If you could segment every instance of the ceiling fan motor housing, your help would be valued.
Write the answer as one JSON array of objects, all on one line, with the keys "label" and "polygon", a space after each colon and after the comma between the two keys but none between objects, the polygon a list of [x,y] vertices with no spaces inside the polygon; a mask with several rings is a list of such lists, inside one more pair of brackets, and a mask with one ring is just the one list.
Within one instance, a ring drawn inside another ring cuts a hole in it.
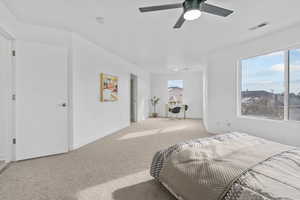
[{"label": "ceiling fan motor housing", "polygon": [[183,4],[184,12],[189,11],[187,10],[192,10],[196,9],[199,10],[200,8],[200,4],[206,1],[207,0],[186,0]]},{"label": "ceiling fan motor housing", "polygon": [[223,17],[226,17],[232,14],[234,11],[220,7],[205,3],[208,0],[186,0],[182,3],[168,4],[155,6],[145,7],[139,8],[140,12],[148,12],[164,10],[175,9],[183,9],[183,12],[177,21],[173,28],[177,29],[181,27],[186,20],[191,21],[199,18],[203,12],[206,13]]}]

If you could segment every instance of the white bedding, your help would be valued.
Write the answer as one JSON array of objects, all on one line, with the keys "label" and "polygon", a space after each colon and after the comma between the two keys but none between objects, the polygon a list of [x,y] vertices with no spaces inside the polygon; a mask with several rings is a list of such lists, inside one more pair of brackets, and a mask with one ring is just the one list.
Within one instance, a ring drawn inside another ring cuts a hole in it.
[{"label": "white bedding", "polygon": [[[165,150],[158,152],[153,159],[151,170],[151,175],[159,181],[175,196],[179,199],[188,200],[249,200],[253,199],[264,200],[300,200],[300,150],[295,148],[239,133],[232,133],[208,138],[195,140],[175,145]],[[246,159],[250,154],[251,163]],[[247,153],[248,149],[254,152]],[[227,144],[233,144],[232,148]],[[264,145],[269,148],[263,149]],[[260,158],[255,159],[255,155]],[[236,147],[237,152],[233,151]],[[223,172],[224,177],[221,177]],[[252,149],[251,144],[254,145]]]}]

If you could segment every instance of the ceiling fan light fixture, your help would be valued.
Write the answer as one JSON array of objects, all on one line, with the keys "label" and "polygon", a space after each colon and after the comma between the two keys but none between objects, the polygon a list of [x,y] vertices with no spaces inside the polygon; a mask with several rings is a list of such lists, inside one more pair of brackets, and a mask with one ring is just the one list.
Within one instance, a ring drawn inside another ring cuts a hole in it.
[{"label": "ceiling fan light fixture", "polygon": [[199,9],[189,9],[191,10],[187,10],[184,14],[184,19],[189,21],[197,19],[201,16],[202,13],[201,12]]},{"label": "ceiling fan light fixture", "polygon": [[223,17],[226,17],[232,14],[234,11],[220,7],[206,3],[207,0],[185,0],[183,3],[167,4],[162,5],[145,7],[139,8],[140,12],[148,12],[164,10],[175,9],[179,8],[183,9],[183,12],[178,19],[173,27],[174,29],[178,29],[181,28],[185,21],[188,21],[197,19],[201,16],[202,12]]}]

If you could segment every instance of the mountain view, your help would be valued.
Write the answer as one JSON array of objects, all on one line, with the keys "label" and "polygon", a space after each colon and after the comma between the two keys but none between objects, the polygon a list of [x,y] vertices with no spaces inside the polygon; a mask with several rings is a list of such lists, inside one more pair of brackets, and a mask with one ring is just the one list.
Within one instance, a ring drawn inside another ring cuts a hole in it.
[{"label": "mountain view", "polygon": [[168,100],[170,104],[182,104],[183,102],[183,80],[169,80],[168,83]]}]

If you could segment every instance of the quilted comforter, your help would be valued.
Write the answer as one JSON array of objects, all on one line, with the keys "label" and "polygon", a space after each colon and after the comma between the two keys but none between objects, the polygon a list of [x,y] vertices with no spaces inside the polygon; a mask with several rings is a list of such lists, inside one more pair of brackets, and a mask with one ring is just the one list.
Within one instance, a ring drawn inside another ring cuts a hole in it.
[{"label": "quilted comforter", "polygon": [[181,143],[164,150],[157,152],[153,159],[150,172],[153,177],[161,183],[179,200],[283,200],[300,200],[300,150],[296,148],[240,133],[230,133]]}]

